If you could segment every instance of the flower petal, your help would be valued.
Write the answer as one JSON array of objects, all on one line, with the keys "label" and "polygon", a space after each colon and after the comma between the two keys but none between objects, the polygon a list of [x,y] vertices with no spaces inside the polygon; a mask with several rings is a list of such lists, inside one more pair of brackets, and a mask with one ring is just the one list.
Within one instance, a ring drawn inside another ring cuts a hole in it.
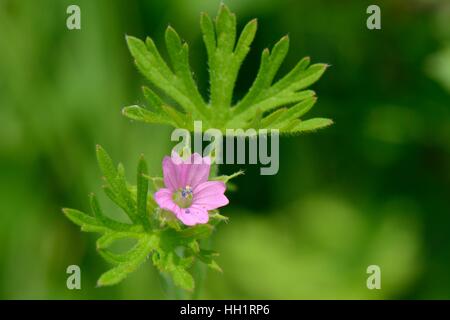
[{"label": "flower petal", "polygon": [[194,153],[191,157],[189,167],[185,174],[186,174],[183,178],[185,183],[193,188],[194,188],[200,184],[207,181],[209,176],[211,163],[210,158],[206,157],[202,158],[200,154]]},{"label": "flower petal", "polygon": [[178,215],[180,211],[180,209],[178,205],[173,201],[172,196],[172,192],[170,189],[166,188],[161,188],[154,194],[154,198],[160,208],[171,211],[172,212],[176,215]]},{"label": "flower petal", "polygon": [[207,210],[197,206],[192,206],[188,208],[182,208],[177,216],[177,217],[182,223],[186,225],[191,226],[198,224],[204,224],[208,222],[209,218],[209,216]]},{"label": "flower petal", "polygon": [[193,190],[194,197],[193,198],[193,206],[199,206],[207,210],[213,210],[226,205],[230,202],[224,194],[226,187],[224,183],[220,181],[208,181],[200,184]]},{"label": "flower petal", "polygon": [[171,157],[166,156],[163,160],[163,166],[164,182],[166,187],[173,191],[180,188],[183,188],[189,184],[193,189],[199,184],[208,180],[210,171],[211,161],[209,157],[202,158],[200,154],[195,153],[188,159],[184,160],[175,152],[173,152]]},{"label": "flower petal", "polygon": [[180,185],[178,177],[179,173],[178,174],[179,169],[177,165],[173,162],[171,157],[165,156],[162,163],[163,169],[164,183],[166,187],[167,188],[173,191],[181,187],[185,187]]}]

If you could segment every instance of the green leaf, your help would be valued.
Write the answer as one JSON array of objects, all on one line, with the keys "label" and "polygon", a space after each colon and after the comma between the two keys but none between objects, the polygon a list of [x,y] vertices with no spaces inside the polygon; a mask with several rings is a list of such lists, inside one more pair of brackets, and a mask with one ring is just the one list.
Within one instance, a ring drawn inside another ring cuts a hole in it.
[{"label": "green leaf", "polygon": [[189,291],[193,291],[195,284],[192,275],[185,269],[191,266],[193,260],[189,257],[185,258],[180,257],[173,251],[167,252],[159,251],[159,261],[156,261],[157,264],[163,267],[162,271],[168,272],[171,276],[173,280],[175,285]]},{"label": "green leaf", "polygon": [[[274,123],[276,123],[288,112],[288,109],[286,108],[281,108],[271,113],[262,120],[261,126],[264,128],[270,128],[272,127]],[[293,108],[289,109],[289,110],[290,111]]]},{"label": "green leaf", "polygon": [[211,225],[215,226],[221,222],[223,222],[227,223],[229,218],[225,216],[220,214],[217,210],[210,212],[210,221]]},{"label": "green leaf", "polygon": [[[174,75],[164,60],[161,56],[153,40],[149,37],[147,37],[145,43],[146,46],[154,65],[163,77],[168,80],[172,80],[174,79]],[[133,40],[132,37],[131,40]]]},{"label": "green leaf", "polygon": [[187,244],[188,249],[189,248],[195,255],[195,253],[199,253],[200,252],[200,248],[199,243],[197,240],[193,240],[191,241]]},{"label": "green leaf", "polygon": [[169,26],[166,30],[165,36],[167,49],[176,75],[181,82],[184,90],[183,91],[193,103],[194,109],[197,113],[206,115],[207,111],[206,106],[199,92],[196,84],[193,78],[189,63],[189,52],[187,43],[182,44],[181,39],[173,28]]},{"label": "green leaf", "polygon": [[165,187],[163,178],[161,177],[152,177],[147,175],[143,175],[147,180],[151,181],[153,185],[152,189],[156,191],[160,189]]},{"label": "green leaf", "polygon": [[315,118],[303,121],[302,121],[294,127],[288,131],[291,133],[297,133],[311,131],[315,131],[329,126],[333,124],[333,122],[331,119],[323,118]]},{"label": "green leaf", "polygon": [[98,249],[97,251],[104,260],[109,263],[113,265],[118,265],[127,261],[128,257],[126,254],[117,254],[105,249]]},{"label": "green leaf", "polygon": [[126,204],[123,199],[116,194],[111,188],[110,186],[103,186],[103,190],[110,200],[112,201],[118,206],[125,212],[128,208]]},{"label": "green leaf", "polygon": [[144,159],[143,155],[141,155],[138,165],[137,180],[137,213],[141,220],[142,224],[146,230],[150,230],[150,221],[149,216],[147,210],[147,204],[148,184],[148,180],[143,176],[148,174],[147,164]]},{"label": "green leaf", "polygon": [[240,117],[246,119],[250,119],[255,113],[259,108],[262,112],[266,112],[278,107],[288,104],[300,102],[301,101],[315,96],[315,92],[311,90],[304,90],[306,91],[294,92],[284,91],[280,93],[273,97],[267,98],[253,105],[240,115]]},{"label": "green leaf", "polygon": [[215,256],[219,256],[217,255],[219,254],[213,251],[201,249],[198,255],[199,259],[204,263],[211,269],[219,272],[222,273],[223,271],[214,259]]},{"label": "green leaf", "polygon": [[129,118],[133,120],[139,121],[147,123],[160,124],[168,124],[172,125],[176,127],[176,123],[169,117],[165,115],[158,114],[143,108],[136,105],[125,107],[122,110],[122,114]]},{"label": "green leaf", "polygon": [[101,209],[97,199],[95,195],[92,192],[90,195],[90,203],[92,211],[93,212],[95,217],[98,222],[109,229],[119,231],[128,231],[132,230],[133,226],[128,224],[118,222],[104,215],[104,214]]},{"label": "green leaf", "polygon": [[[214,52],[216,48],[216,39],[213,22],[207,13],[202,13],[201,16],[200,20],[200,24],[203,36],[203,38],[208,55],[208,56],[210,60],[213,56]],[[211,62],[210,65],[211,67]]]},{"label": "green leaf", "polygon": [[[173,73],[167,70],[165,64],[164,66],[160,65],[160,61],[147,48],[143,41],[133,37],[128,36],[126,37],[129,49],[135,60],[136,65],[141,73],[155,86],[160,89],[182,106],[185,111],[190,112],[196,111],[196,107],[190,99],[186,96],[184,88],[180,86]],[[147,40],[147,44],[152,43]]]},{"label": "green leaf", "polygon": [[221,4],[215,23],[217,46],[215,51],[209,59],[210,75],[210,83],[211,103],[215,111],[215,117],[220,120],[226,118],[232,99],[233,90],[237,75],[237,70],[234,66],[234,57],[233,50],[236,39],[236,18],[234,14],[230,12],[227,6]]},{"label": "green leaf", "polygon": [[[289,40],[288,36],[284,36],[274,47],[271,54],[268,49],[264,49],[261,59],[260,69],[254,82],[248,93],[240,103],[236,107],[234,110],[236,114],[244,111],[246,107],[252,103],[257,102],[272,82],[288,51],[289,45]],[[252,106],[251,110],[256,110],[256,107]],[[262,112],[266,109],[261,108]]]},{"label": "green leaf", "polygon": [[175,284],[176,285],[184,289],[184,290],[191,291],[194,289],[195,285],[194,279],[191,274],[181,267],[175,267],[169,271]]},{"label": "green leaf", "polygon": [[232,179],[233,179],[239,176],[244,174],[244,172],[243,170],[239,170],[231,175],[225,175],[219,176],[212,178],[212,180],[217,181],[223,181],[221,182],[227,183]]},{"label": "green leaf", "polygon": [[98,164],[106,180],[111,186],[115,186],[115,179],[117,175],[117,171],[114,165],[112,160],[106,151],[99,145],[97,145],[96,150],[96,152]]},{"label": "green leaf", "polygon": [[78,210],[66,208],[65,209],[64,207],[63,212],[69,220],[81,227],[82,232],[83,231],[90,232],[103,232],[106,230],[104,226],[100,223],[93,217],[82,212]]},{"label": "green leaf", "polygon": [[269,87],[272,82],[275,76],[286,56],[289,48],[289,37],[287,36],[283,36],[278,43],[276,43],[270,56],[270,68],[268,69],[268,73],[266,86]]},{"label": "green leaf", "polygon": [[[109,263],[116,265],[129,261],[134,259],[135,255],[136,246],[127,252],[123,253],[114,253],[106,249],[113,244],[116,240],[127,238],[135,239],[139,240],[145,236],[141,233],[121,232],[112,232],[105,234],[97,240],[97,250],[102,257]],[[153,246],[153,250],[157,248],[158,244],[158,239],[156,235],[152,235]]]},{"label": "green leaf", "polygon": [[128,238],[135,239],[139,239],[143,237],[142,230],[140,231],[142,232],[116,232],[114,231],[108,232],[104,234],[98,239],[96,243],[97,249],[103,249],[107,248],[113,244],[116,241],[120,239]]},{"label": "green leaf", "polygon": [[248,108],[257,98],[261,94],[265,87],[265,85],[268,81],[268,74],[270,66],[270,52],[268,49],[264,49],[261,56],[261,61],[259,69],[256,77],[253,83],[248,92],[244,97],[233,109],[234,114],[238,114],[242,112]]},{"label": "green leaf", "polygon": [[287,87],[299,78],[308,66],[310,62],[310,58],[308,57],[304,57],[304,58],[300,60],[296,66],[286,75],[275,84],[272,88],[272,90],[280,90]]},{"label": "green leaf", "polygon": [[97,157],[100,168],[102,171],[108,184],[107,186],[104,186],[104,190],[108,197],[120,207],[121,207],[129,217],[133,223],[137,224],[141,223],[137,215],[136,201],[132,199],[125,177],[124,169],[122,164],[118,165],[117,169],[115,168],[112,160],[103,148],[98,145],[97,148]]},{"label": "green leaf", "polygon": [[151,108],[155,109],[160,112],[162,112],[162,108],[161,107],[164,103],[162,99],[152,90],[149,88],[145,86],[142,87],[142,88],[144,96],[149,104]]},{"label": "green leaf", "polygon": [[308,112],[314,105],[316,103],[317,99],[316,97],[310,97],[290,108],[288,112],[282,117],[281,116],[280,121],[282,121],[291,118],[298,118],[302,116]]},{"label": "green leaf", "polygon": [[[204,132],[211,128],[219,129],[224,133],[229,128],[277,129],[282,128],[294,129],[299,123],[295,117],[299,113],[297,105],[304,100],[316,96],[313,90],[304,90],[315,83],[329,66],[325,64],[310,64],[310,58],[306,57],[300,60],[293,69],[274,83],[275,78],[289,50],[289,36],[282,37],[274,46],[272,50],[263,49],[260,66],[256,77],[247,93],[237,104],[233,106],[233,93],[238,74],[242,64],[249,51],[257,30],[257,20],[253,19],[246,24],[236,42],[236,17],[225,4],[221,4],[217,16],[214,22],[205,12],[200,15],[200,26],[207,53],[210,83],[210,101],[208,105],[199,92],[189,64],[189,52],[188,45],[182,41],[176,31],[171,26],[166,29],[165,41],[174,72],[170,69],[159,53],[153,41],[148,37],[145,44],[134,37],[127,37],[127,43],[138,68],[150,82],[165,95],[164,100],[149,89],[144,92],[151,108],[147,111],[136,106],[128,107],[124,110],[124,114],[133,119],[146,122],[167,124],[193,131],[193,120],[202,120]],[[167,105],[174,105],[174,100],[181,111]],[[267,112],[283,108],[263,117]],[[281,133],[290,133],[290,130],[281,130]],[[291,112],[289,108],[296,108]]]},{"label": "green leaf", "polygon": [[172,229],[177,231],[181,231],[182,230],[182,226],[181,222],[177,219],[173,213],[165,210],[161,210],[161,219],[163,223],[167,224],[168,227]]},{"label": "green leaf", "polygon": [[248,126],[250,128],[255,129],[259,129],[261,126],[261,121],[263,116],[263,112],[258,108],[255,113],[254,117],[251,120]]},{"label": "green leaf", "polygon": [[156,245],[156,241],[154,237],[150,236],[146,236],[139,240],[137,244],[133,247],[127,255],[125,260],[121,262],[114,268],[108,271],[102,275],[99,279],[97,283],[98,286],[107,286],[117,284],[138,268],[147,258],[151,251],[155,249]]},{"label": "green leaf", "polygon": [[313,107],[317,100],[317,97],[310,97],[291,107],[280,115],[273,123],[267,123],[266,125],[270,128],[275,128],[279,129],[284,127],[290,123],[293,119],[297,119],[305,114]]},{"label": "green leaf", "polygon": [[214,229],[211,225],[207,224],[198,224],[198,225],[185,229],[179,233],[182,238],[199,239],[205,239],[209,237],[212,233]]},{"label": "green leaf", "polygon": [[184,127],[188,126],[187,117],[188,116],[178,111],[174,108],[170,106],[166,105],[163,105],[162,108],[164,111],[178,127]]},{"label": "green leaf", "polygon": [[267,92],[267,96],[272,96],[284,91],[292,92],[300,90],[305,88],[311,85],[317,81],[323,74],[328,66],[329,65],[323,64],[313,64],[308,69],[300,71],[296,77],[292,77],[291,81],[287,81],[283,78],[272,86]]},{"label": "green leaf", "polygon": [[231,12],[227,6],[221,3],[219,10],[218,15],[216,19],[217,43],[218,50],[221,50],[225,52],[231,52],[234,47],[236,36],[236,18],[235,14]]},{"label": "green leaf", "polygon": [[280,128],[280,131],[283,132],[290,132],[290,130],[291,130],[299,124],[301,123],[301,120],[296,118],[297,119],[289,119],[291,120],[287,121],[287,124]]},{"label": "green leaf", "polygon": [[250,49],[250,46],[254,39],[257,29],[257,20],[253,19],[245,26],[241,34],[237,43],[234,55],[235,55],[235,68],[239,68],[241,64],[247,55]]},{"label": "green leaf", "polygon": [[[139,71],[150,81],[157,86],[163,90],[169,86],[167,86],[174,78],[173,74],[164,62],[160,56],[156,56],[150,52],[145,43],[139,39],[131,36],[126,36],[126,39],[130,52],[135,60],[135,63]],[[156,49],[156,47],[152,46],[152,41],[147,39],[147,44]],[[157,85],[158,81],[160,82],[159,86]],[[163,64],[160,64],[162,60]],[[160,87],[164,86],[164,88]]]},{"label": "green leaf", "polygon": [[115,181],[115,185],[117,189],[116,195],[120,200],[121,205],[122,204],[122,208],[134,224],[140,224],[141,222],[139,218],[137,213],[137,209],[136,200],[132,198],[125,176],[125,171],[123,165],[119,163],[117,171],[117,175]]}]

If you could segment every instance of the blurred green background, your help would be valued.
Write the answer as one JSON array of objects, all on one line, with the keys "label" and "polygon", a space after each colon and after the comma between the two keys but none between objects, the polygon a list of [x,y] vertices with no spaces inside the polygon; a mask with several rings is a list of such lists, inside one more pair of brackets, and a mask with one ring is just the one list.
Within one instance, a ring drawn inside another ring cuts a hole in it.
[{"label": "blurred green background", "polygon": [[[346,1],[232,0],[224,2],[237,14],[240,29],[251,18],[258,17],[259,29],[253,47],[240,74],[236,91],[237,99],[245,93],[256,74],[261,50],[288,33],[291,39],[291,49],[279,75],[284,74],[303,56],[311,56],[313,62],[325,62],[333,65],[313,88],[320,99],[309,116],[333,117],[336,125],[314,134],[282,138],[280,149],[280,170],[277,176],[260,176],[258,166],[224,166],[223,173],[245,168],[247,174],[234,181],[240,189],[229,195],[232,203],[221,212],[230,217],[230,223],[219,227],[212,246],[222,254],[218,260],[224,270],[223,274],[208,273],[200,298],[259,298],[282,299],[329,298],[348,299],[450,298],[450,27],[450,2],[446,0]],[[161,158],[170,151],[170,128],[133,123],[121,116],[122,106],[143,102],[140,86],[146,82],[136,70],[125,44],[125,33],[142,38],[149,34],[161,46],[165,29],[169,23],[191,44],[191,62],[203,94],[207,93],[207,66],[198,24],[201,10],[215,15],[219,2],[215,0],[84,0],[0,0],[0,298],[7,299],[148,299],[165,298],[157,272],[148,262],[119,285],[111,288],[95,288],[96,278],[109,267],[95,251],[95,235],[83,233],[63,216],[61,207],[72,207],[88,210],[88,192],[101,193],[101,176],[95,162],[95,144],[101,144],[118,161],[123,161],[132,180],[139,153],[145,153],[152,175],[161,174]],[[82,290],[69,291],[66,287],[66,267],[72,264],[80,265],[82,274]],[[375,3],[381,6],[382,30],[366,29],[366,6]],[[382,274],[382,290],[368,290],[366,268],[372,264],[380,265]],[[81,30],[66,29],[66,7],[77,3],[81,9]],[[117,212],[102,195],[100,199],[105,207]]]}]

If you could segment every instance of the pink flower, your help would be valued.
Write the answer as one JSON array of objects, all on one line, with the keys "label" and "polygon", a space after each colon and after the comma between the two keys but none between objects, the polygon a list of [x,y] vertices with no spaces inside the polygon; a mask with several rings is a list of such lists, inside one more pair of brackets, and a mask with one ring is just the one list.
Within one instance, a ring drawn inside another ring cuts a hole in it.
[{"label": "pink flower", "polygon": [[208,181],[210,170],[211,162],[209,157],[202,158],[198,153],[194,153],[189,159],[183,160],[174,152],[171,157],[165,156],[162,163],[165,188],[162,188],[155,193],[154,199],[162,209],[172,211],[181,222],[189,226],[207,223],[209,219],[208,210],[213,210],[226,205],[230,202],[224,194],[226,187],[224,183],[219,181]]}]

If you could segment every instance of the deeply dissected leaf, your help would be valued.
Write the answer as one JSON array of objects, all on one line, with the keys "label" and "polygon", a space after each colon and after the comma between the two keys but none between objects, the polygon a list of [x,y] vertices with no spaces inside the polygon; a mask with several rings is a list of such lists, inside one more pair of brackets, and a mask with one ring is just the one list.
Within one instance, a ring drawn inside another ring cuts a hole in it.
[{"label": "deeply dissected leaf", "polygon": [[194,279],[190,273],[186,271],[186,269],[177,266],[170,270],[170,273],[172,277],[175,284],[182,288],[186,290],[191,291],[194,289],[195,283],[194,284]]},{"label": "deeply dissected leaf", "polygon": [[227,183],[232,179],[233,179],[239,176],[244,174],[244,171],[240,170],[230,175],[224,175],[215,177],[211,180],[219,181],[223,181],[221,182]]},{"label": "deeply dissected leaf", "polygon": [[138,166],[137,179],[137,196],[136,194],[137,202],[137,213],[139,217],[142,224],[146,230],[150,230],[150,221],[149,216],[147,212],[147,207],[148,181],[145,177],[148,173],[147,165],[142,155],[139,160]]},{"label": "deeply dissected leaf", "polygon": [[112,245],[116,240],[127,238],[138,239],[142,238],[142,229],[141,232],[116,232],[114,231],[108,232],[104,234],[98,239],[96,243],[97,249],[105,249]]},{"label": "deeply dissected leaf", "polygon": [[247,55],[250,50],[250,46],[253,41],[256,34],[257,26],[257,20],[253,19],[245,26],[240,36],[238,41],[234,52],[235,64],[235,68],[239,69],[243,61]]},{"label": "deeply dissected leaf", "polygon": [[139,218],[137,214],[136,201],[132,199],[125,176],[123,165],[119,164],[116,170],[114,166],[113,162],[108,154],[101,146],[97,146],[97,159],[101,170],[108,184],[104,188],[105,192],[111,200],[121,207],[131,220],[133,223],[139,223]]},{"label": "deeply dissected leaf", "polygon": [[191,291],[194,289],[195,284],[194,279],[190,273],[186,269],[190,267],[192,263],[193,259],[191,257],[183,258],[179,256],[176,252],[172,250],[167,248],[163,249],[165,246],[161,246],[157,254],[153,255],[153,263],[163,272],[170,274],[175,284],[176,285],[186,290]]},{"label": "deeply dissected leaf", "polygon": [[310,131],[314,131],[331,125],[334,122],[330,119],[322,118],[314,118],[308,120],[302,121],[295,126],[293,128],[288,131],[291,133],[297,133]]},{"label": "deeply dissected leaf", "polygon": [[156,245],[154,237],[150,236],[146,236],[141,238],[135,246],[127,253],[125,258],[117,266],[103,274],[99,279],[97,283],[100,286],[104,286],[113,285],[119,282],[129,275],[129,274],[137,269],[147,258],[151,251],[155,249]]},{"label": "deeply dissected leaf", "polygon": [[81,227],[82,231],[91,232],[103,232],[106,230],[104,226],[93,217],[86,214],[78,210],[66,208],[64,208],[63,211],[67,218],[73,222],[74,223]]},{"label": "deeply dissected leaf", "polygon": [[219,265],[217,263],[214,259],[214,257],[218,256],[218,253],[217,253],[213,251],[201,249],[198,255],[198,256],[200,260],[201,261],[206,264],[209,268],[219,272],[223,272]]},{"label": "deeply dissected leaf", "polygon": [[110,185],[114,186],[115,182],[115,179],[117,175],[117,171],[114,164],[112,160],[106,151],[99,145],[98,144],[96,150],[97,160],[100,168],[106,180]]},{"label": "deeply dissected leaf", "polygon": [[133,226],[125,223],[118,222],[106,216],[102,211],[95,195],[91,193],[90,198],[91,208],[97,221],[109,229],[119,231],[129,231],[133,229]]},{"label": "deeply dissected leaf", "polygon": [[172,27],[168,27],[165,36],[167,49],[177,78],[183,87],[184,92],[200,111],[202,113],[206,114],[206,105],[198,90],[197,86],[194,80],[189,64],[189,52],[187,43],[183,43],[177,33]]},{"label": "deeply dissected leaf", "polygon": [[167,124],[171,125],[176,126],[176,124],[171,118],[166,115],[161,115],[136,105],[125,107],[122,110],[123,115],[133,120],[149,123],[160,124]]},{"label": "deeply dissected leaf", "polygon": [[[275,81],[278,71],[288,52],[290,40],[288,36],[282,37],[271,50],[266,49],[262,52],[259,70],[253,83],[242,99],[233,106],[233,92],[241,65],[249,51],[257,30],[257,22],[255,18],[246,24],[236,42],[236,17],[227,6],[222,4],[215,20],[211,19],[205,12],[200,15],[200,26],[207,53],[210,83],[210,104],[205,103],[199,92],[189,64],[188,46],[171,26],[166,30],[165,39],[173,72],[162,58],[152,40],[148,37],[145,44],[134,37],[127,37],[128,46],[138,68],[151,83],[179,105],[183,111],[173,107],[152,90],[146,89],[144,93],[150,105],[150,111],[133,106],[124,109],[124,114],[133,119],[151,123],[168,124],[193,131],[193,120],[201,120],[205,131],[210,128],[216,128],[224,132],[228,128],[278,129],[282,133],[314,131],[297,125],[301,122],[293,121],[299,118],[298,104],[315,96],[315,92],[306,89],[317,81],[329,66],[321,63],[310,65],[310,57],[302,58],[292,70]],[[278,108],[274,113],[266,114]],[[315,126],[316,129],[325,126]]]}]

